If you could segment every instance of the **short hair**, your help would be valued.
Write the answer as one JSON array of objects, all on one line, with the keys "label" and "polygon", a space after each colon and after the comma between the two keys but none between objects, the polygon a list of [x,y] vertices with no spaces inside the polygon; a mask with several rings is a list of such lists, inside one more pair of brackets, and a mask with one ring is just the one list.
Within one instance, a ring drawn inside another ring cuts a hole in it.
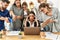
[{"label": "short hair", "polygon": [[49,8],[50,8],[48,3],[43,3],[39,5],[39,9],[43,8],[41,7],[45,8],[47,6]]},{"label": "short hair", "polygon": [[8,0],[2,0],[2,2],[6,2],[8,4],[11,2]]},{"label": "short hair", "polygon": [[28,6],[26,2],[24,2],[23,1],[22,6],[24,5]]}]

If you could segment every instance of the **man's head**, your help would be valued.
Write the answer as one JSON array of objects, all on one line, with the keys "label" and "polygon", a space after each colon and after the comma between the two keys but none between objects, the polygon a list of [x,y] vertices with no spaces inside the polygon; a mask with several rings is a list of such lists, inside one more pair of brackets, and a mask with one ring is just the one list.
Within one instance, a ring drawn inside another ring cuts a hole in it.
[{"label": "man's head", "polygon": [[6,0],[2,0],[3,4],[4,5],[2,5],[5,10],[8,6],[10,2],[11,1]]},{"label": "man's head", "polygon": [[46,14],[47,13],[50,11],[48,10],[52,8],[51,7],[50,8],[48,3],[42,3],[39,7],[40,11],[41,11]]}]

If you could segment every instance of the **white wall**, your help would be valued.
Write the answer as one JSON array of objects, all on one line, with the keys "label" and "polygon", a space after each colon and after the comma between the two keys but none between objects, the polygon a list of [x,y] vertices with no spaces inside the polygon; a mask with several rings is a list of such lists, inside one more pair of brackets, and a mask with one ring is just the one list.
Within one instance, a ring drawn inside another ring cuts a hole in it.
[{"label": "white wall", "polygon": [[60,12],[60,0],[58,0],[58,6]]},{"label": "white wall", "polygon": [[59,9],[60,12],[60,0],[47,0],[49,1],[47,2],[51,1],[53,3],[53,7],[55,7]]}]

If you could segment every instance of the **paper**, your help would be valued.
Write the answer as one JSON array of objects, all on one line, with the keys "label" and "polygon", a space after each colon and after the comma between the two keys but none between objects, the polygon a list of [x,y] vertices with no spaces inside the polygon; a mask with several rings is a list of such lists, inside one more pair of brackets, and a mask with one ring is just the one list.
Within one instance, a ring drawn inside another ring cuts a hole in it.
[{"label": "paper", "polygon": [[58,35],[54,34],[50,32],[45,32],[46,36],[45,38],[53,40],[57,40],[58,39]]},{"label": "paper", "polygon": [[20,31],[9,31],[11,32],[7,32],[6,35],[9,36],[17,36],[18,35]]}]

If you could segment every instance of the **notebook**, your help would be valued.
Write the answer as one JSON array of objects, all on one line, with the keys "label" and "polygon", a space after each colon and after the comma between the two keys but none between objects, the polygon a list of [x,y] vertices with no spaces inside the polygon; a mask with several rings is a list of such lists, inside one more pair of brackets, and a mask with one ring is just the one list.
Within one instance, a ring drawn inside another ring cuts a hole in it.
[{"label": "notebook", "polygon": [[18,35],[20,31],[10,31],[5,34],[8,36],[18,36]]}]

